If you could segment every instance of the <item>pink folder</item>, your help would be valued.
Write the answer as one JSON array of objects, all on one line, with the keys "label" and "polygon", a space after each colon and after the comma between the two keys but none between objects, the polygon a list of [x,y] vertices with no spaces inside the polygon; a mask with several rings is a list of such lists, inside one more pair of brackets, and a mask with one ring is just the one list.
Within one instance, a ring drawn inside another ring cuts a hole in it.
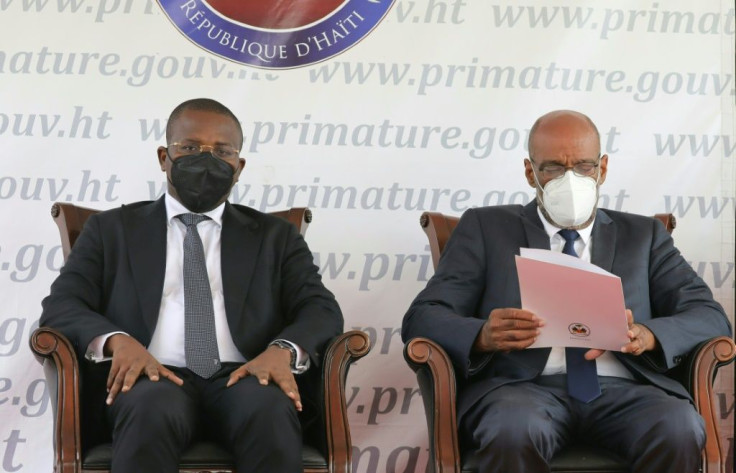
[{"label": "pink folder", "polygon": [[532,311],[546,322],[537,340],[529,348],[550,347],[575,347],[594,348],[617,351],[630,340],[627,336],[628,326],[626,319],[623,292],[620,278],[598,267],[572,256],[546,250],[521,248],[521,256],[515,256],[523,309]]}]

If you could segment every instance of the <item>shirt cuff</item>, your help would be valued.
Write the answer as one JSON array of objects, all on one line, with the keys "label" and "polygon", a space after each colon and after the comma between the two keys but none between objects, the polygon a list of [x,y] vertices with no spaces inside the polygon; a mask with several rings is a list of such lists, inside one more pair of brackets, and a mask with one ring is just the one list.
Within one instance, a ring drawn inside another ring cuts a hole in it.
[{"label": "shirt cuff", "polygon": [[128,335],[124,332],[119,331],[117,332],[113,332],[95,337],[89,344],[85,353],[85,358],[90,361],[97,363],[109,361],[113,358],[104,356],[104,346],[107,340],[112,336],[116,334],[121,334]]},{"label": "shirt cuff", "polygon": [[296,352],[296,359],[294,364],[291,368],[292,374],[301,374],[307,371],[311,364],[311,361],[307,352],[301,348],[301,347],[294,343],[284,339],[277,339],[276,341],[282,342],[287,344],[293,348]]}]

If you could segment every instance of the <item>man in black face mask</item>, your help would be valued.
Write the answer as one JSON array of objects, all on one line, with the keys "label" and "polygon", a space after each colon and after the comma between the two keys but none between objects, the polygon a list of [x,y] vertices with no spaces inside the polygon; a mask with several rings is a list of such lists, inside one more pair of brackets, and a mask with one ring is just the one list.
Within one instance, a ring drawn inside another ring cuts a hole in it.
[{"label": "man in black face mask", "polygon": [[238,472],[301,472],[301,424],[316,414],[315,398],[321,355],[329,339],[342,332],[343,318],[333,295],[323,285],[309,249],[295,227],[277,218],[225,201],[246,164],[239,151],[244,139],[239,122],[229,109],[210,99],[195,99],[180,104],[169,117],[166,136],[168,145],[158,148],[158,161],[169,182],[166,195],[157,201],[136,203],[91,216],[44,304],[40,324],[60,329],[74,344],[82,361],[84,406],[99,409],[84,421],[83,429],[113,432],[113,472],[178,472],[179,454],[195,437],[208,436],[233,451]]}]

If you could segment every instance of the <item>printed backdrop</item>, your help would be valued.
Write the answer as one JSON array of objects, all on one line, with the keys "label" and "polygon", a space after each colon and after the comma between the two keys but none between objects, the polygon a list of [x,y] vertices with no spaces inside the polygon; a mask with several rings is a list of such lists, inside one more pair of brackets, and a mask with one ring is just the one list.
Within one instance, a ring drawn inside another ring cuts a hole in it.
[{"label": "printed backdrop", "polygon": [[[57,230],[48,213],[52,202],[63,201],[104,209],[160,196],[165,186],[154,152],[164,141],[165,120],[174,106],[186,99],[204,96],[220,100],[234,111],[244,124],[246,169],[230,200],[267,211],[309,205],[315,216],[306,236],[328,287],[334,291],[345,313],[347,327],[368,331],[374,343],[372,353],[351,370],[348,390],[357,472],[421,472],[427,461],[426,423],[414,376],[403,361],[399,329],[404,311],[432,273],[427,242],[418,222],[421,211],[434,210],[458,215],[473,206],[528,202],[534,194],[522,175],[528,129],[536,118],[551,109],[570,108],[586,112],[600,127],[603,149],[610,155],[608,180],[602,188],[601,206],[634,213],[673,212],[678,219],[675,242],[734,320],[735,129],[734,124],[734,1],[721,0],[649,2],[631,1],[398,0],[380,24],[352,48],[318,63],[292,69],[268,70],[231,62],[200,48],[180,33],[152,0],[0,0],[0,447],[0,472],[51,472],[51,412],[43,374],[26,343],[40,316],[40,304],[62,263]],[[732,367],[718,376],[717,393],[725,447],[733,463],[734,382]],[[363,0],[383,5],[389,0]]]}]

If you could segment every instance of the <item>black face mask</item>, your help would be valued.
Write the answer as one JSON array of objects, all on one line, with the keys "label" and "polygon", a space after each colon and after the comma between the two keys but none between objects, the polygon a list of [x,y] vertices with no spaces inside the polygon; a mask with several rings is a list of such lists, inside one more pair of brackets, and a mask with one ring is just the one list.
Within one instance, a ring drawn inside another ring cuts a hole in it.
[{"label": "black face mask", "polygon": [[188,155],[172,160],[167,150],[167,157],[172,163],[171,174],[171,183],[175,189],[182,204],[192,212],[201,213],[213,209],[229,192],[233,184],[234,170],[228,163],[215,157],[210,152],[193,155]]}]

